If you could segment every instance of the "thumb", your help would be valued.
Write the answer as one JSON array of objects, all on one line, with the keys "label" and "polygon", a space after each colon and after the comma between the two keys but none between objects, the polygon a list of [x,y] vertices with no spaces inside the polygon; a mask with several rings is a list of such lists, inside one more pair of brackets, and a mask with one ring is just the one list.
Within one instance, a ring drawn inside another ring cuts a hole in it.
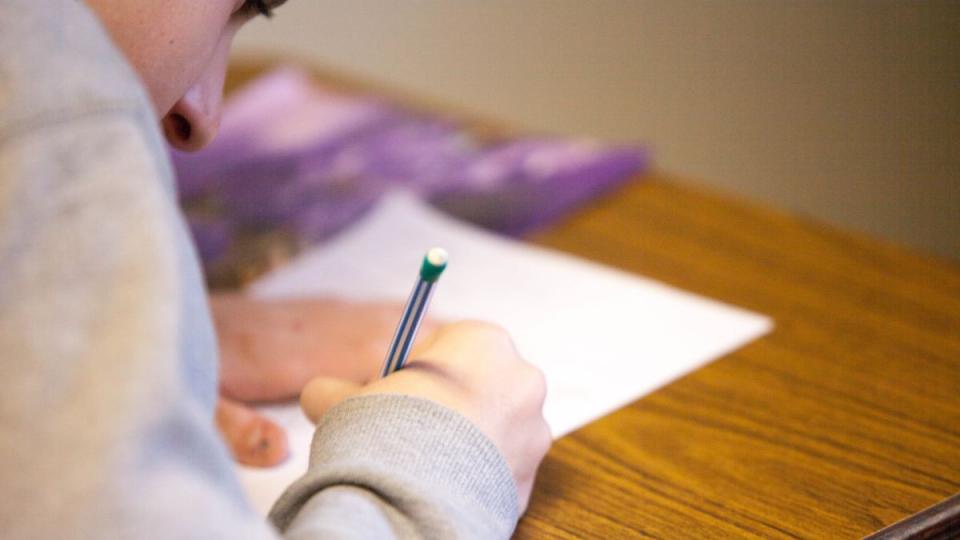
[{"label": "thumb", "polygon": [[250,407],[221,396],[216,406],[216,422],[236,461],[248,466],[265,467],[276,465],[283,461],[288,456],[288,444],[285,433],[282,428]]},{"label": "thumb", "polygon": [[315,424],[323,414],[335,405],[360,392],[363,386],[355,382],[345,379],[321,376],[313,379],[305,386],[300,396],[300,404],[304,414]]}]

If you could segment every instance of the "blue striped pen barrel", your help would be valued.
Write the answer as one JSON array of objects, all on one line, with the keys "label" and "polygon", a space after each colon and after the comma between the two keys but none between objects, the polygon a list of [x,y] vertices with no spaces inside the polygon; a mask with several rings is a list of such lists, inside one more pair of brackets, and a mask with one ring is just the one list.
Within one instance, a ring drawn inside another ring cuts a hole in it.
[{"label": "blue striped pen barrel", "polygon": [[406,362],[415,340],[417,332],[426,313],[433,291],[434,287],[447,265],[449,255],[443,248],[432,248],[424,256],[420,271],[415,285],[406,305],[395,334],[387,353],[382,372],[382,378],[402,368]]}]

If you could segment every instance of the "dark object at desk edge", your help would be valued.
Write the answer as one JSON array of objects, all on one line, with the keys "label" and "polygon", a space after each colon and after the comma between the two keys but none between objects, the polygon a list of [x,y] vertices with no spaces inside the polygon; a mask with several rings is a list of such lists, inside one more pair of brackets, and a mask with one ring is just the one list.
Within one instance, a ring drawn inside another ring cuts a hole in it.
[{"label": "dark object at desk edge", "polygon": [[951,539],[960,537],[960,494],[957,494],[902,520],[865,537],[864,540],[892,540],[896,539],[927,540]]}]

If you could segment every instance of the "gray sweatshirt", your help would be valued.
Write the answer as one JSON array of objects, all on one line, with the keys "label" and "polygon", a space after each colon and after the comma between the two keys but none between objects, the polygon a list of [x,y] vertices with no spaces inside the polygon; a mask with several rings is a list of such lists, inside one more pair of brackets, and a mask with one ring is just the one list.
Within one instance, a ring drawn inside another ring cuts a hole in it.
[{"label": "gray sweatshirt", "polygon": [[382,538],[386,537],[499,538],[510,536],[518,518],[517,498],[510,471],[492,443],[464,417],[431,402],[401,395],[351,399],[329,411],[316,430],[308,472],[276,503],[268,523],[254,513],[242,493],[229,454],[213,425],[217,351],[198,262],[176,203],[172,173],[151,107],[139,81],[88,9],[79,0],[1,0],[0,9],[0,538],[272,538]]}]

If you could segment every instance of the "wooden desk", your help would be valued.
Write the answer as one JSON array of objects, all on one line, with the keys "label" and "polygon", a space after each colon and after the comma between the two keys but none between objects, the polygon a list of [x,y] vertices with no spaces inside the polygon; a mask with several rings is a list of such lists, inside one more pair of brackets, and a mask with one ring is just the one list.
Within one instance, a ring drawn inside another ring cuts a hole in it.
[{"label": "wooden desk", "polygon": [[[960,491],[960,267],[685,185],[666,175],[655,174],[608,196],[532,241],[649,277],[698,293],[769,315],[776,320],[775,332],[558,441],[544,462],[527,516],[520,522],[517,538],[856,538],[875,531]],[[233,73],[232,85],[263,69],[263,63],[252,63]]]},{"label": "wooden desk", "polygon": [[960,267],[683,185],[659,174],[610,196],[534,241],[772,316],[777,322],[773,333],[557,442],[544,464],[530,510],[519,529],[518,538],[630,537],[695,538],[853,538],[866,535],[960,491]]}]

